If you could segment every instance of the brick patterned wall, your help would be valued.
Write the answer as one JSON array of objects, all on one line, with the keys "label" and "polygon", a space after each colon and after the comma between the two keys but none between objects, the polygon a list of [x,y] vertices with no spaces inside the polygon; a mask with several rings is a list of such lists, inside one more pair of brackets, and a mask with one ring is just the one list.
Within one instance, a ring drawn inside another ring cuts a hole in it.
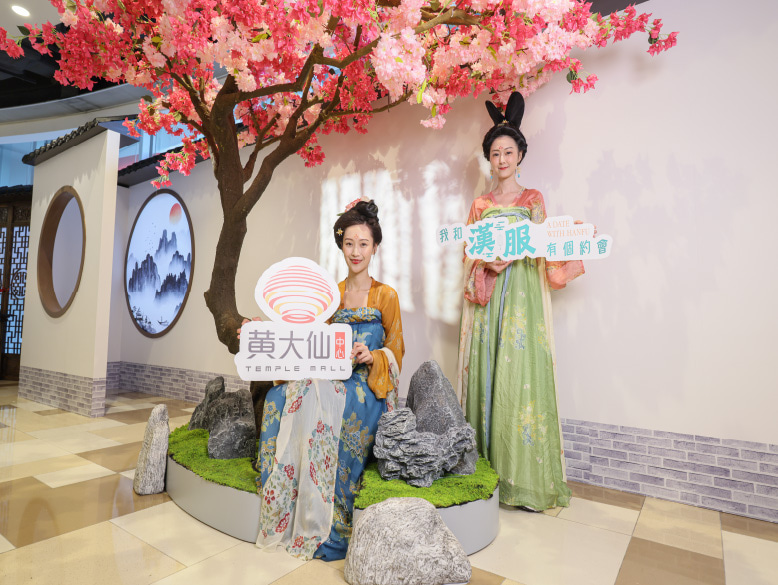
[{"label": "brick patterned wall", "polygon": [[218,376],[223,376],[225,380],[225,386],[227,390],[249,389],[249,382],[244,381],[235,375],[226,375],[222,373],[196,371],[187,369],[126,362],[109,362],[108,367],[108,395],[114,395],[120,392],[140,392],[199,403],[203,399],[206,384],[212,379]]},{"label": "brick patterned wall", "polygon": [[106,394],[110,396],[118,393],[120,389],[121,367],[122,362],[108,362],[107,366],[106,383]]},{"label": "brick patterned wall", "polygon": [[77,376],[60,372],[22,366],[20,370],[18,395],[23,398],[86,416],[93,417],[103,416],[105,411],[106,378],[92,378]]},{"label": "brick patterned wall", "polygon": [[561,418],[568,478],[574,480],[774,522],[778,522],[778,445],[684,434]]}]

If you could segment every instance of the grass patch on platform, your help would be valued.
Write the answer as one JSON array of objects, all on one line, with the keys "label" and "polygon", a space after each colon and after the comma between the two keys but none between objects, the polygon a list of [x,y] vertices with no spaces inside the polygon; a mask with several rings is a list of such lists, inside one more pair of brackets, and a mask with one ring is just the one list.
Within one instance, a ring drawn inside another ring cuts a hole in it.
[{"label": "grass patch on platform", "polygon": [[491,497],[497,485],[499,478],[486,459],[480,458],[477,463],[475,473],[471,475],[447,475],[437,480],[428,488],[410,486],[405,481],[399,480],[384,481],[378,471],[377,463],[368,464],[363,476],[362,487],[355,500],[355,508],[362,509],[391,497],[417,497],[427,500],[438,508],[444,508],[481,499],[485,500]]},{"label": "grass patch on platform", "polygon": [[251,466],[251,458],[225,459],[213,459],[208,456],[207,445],[209,436],[207,430],[203,429],[188,430],[187,424],[174,430],[169,437],[169,455],[179,464],[205,479],[215,483],[251,493],[257,493],[256,479],[258,474]]}]

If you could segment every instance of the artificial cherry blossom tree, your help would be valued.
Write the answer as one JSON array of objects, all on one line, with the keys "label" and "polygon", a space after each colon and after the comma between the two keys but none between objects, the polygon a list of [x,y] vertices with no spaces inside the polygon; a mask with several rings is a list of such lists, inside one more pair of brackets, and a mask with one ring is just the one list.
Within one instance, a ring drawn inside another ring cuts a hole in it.
[{"label": "artificial cherry blossom tree", "polygon": [[[604,46],[640,31],[648,34],[649,52],[654,54],[675,45],[677,33],[660,35],[661,21],[630,8],[608,16],[590,13],[591,5],[577,0],[52,0],[66,28],[58,30],[50,23],[25,28],[33,47],[45,55],[54,44],[61,54],[57,81],[89,89],[98,78],[145,87],[151,96],[140,104],[139,119],[126,125],[153,134],[163,128],[181,137],[184,148],[165,157],[156,186],[167,185],[170,171],[189,173],[199,158],[211,158],[224,217],[206,302],[214,317],[218,338],[235,354],[239,349],[235,332],[242,320],[236,304],[235,279],[249,214],[261,198],[280,163],[297,152],[308,166],[318,165],[325,158],[316,138],[321,133],[367,132],[370,116],[410,101],[430,110],[422,125],[439,129],[456,98],[489,92],[497,102],[515,88],[528,96],[557,72],[565,72],[574,92],[591,90],[597,78],[583,73],[581,61],[570,56],[572,51]],[[23,53],[18,43],[0,27],[0,48],[16,58]],[[243,147],[250,151],[244,162],[239,155]]]}]

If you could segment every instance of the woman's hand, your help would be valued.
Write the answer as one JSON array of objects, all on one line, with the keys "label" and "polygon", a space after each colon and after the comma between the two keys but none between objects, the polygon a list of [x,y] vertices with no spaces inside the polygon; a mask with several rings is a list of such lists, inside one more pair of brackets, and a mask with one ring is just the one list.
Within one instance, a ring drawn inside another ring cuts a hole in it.
[{"label": "woman's hand", "polygon": [[[241,328],[237,328],[237,338],[240,339],[242,326],[251,321],[245,317],[241,324]],[[250,320],[253,321],[260,321],[263,320],[259,317],[254,317]]]},{"label": "woman's hand", "polygon": [[504,270],[510,265],[512,261],[493,260],[495,261],[485,263],[485,267],[489,269],[498,274]]},{"label": "woman's hand", "polygon": [[373,357],[371,352],[365,344],[360,342],[355,342],[352,349],[351,355],[351,359],[358,363],[372,365],[373,361]]}]

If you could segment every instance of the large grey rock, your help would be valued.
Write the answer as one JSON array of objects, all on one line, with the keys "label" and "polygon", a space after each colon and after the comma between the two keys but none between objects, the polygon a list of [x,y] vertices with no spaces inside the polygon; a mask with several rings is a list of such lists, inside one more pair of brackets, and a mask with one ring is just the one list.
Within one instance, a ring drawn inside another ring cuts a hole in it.
[{"label": "large grey rock", "polygon": [[223,392],[208,405],[207,418],[209,435],[208,446],[208,453],[210,457],[218,459],[227,459],[249,457],[253,459],[256,455],[256,445],[257,435],[251,394],[246,390],[239,390],[235,392]]},{"label": "large grey rock", "polygon": [[378,461],[379,472],[384,480],[402,479],[411,485],[418,487],[428,487],[446,472],[452,472],[461,461],[466,451],[475,449],[475,432],[469,425],[453,427],[441,435],[429,432],[420,432],[416,430],[417,418],[409,408],[402,408],[390,412],[384,413],[379,420],[374,449],[374,454]]},{"label": "large grey rock", "polygon": [[201,429],[208,429],[208,410],[211,403],[225,393],[224,378],[220,376],[213,379],[206,385],[205,394],[201,403],[197,405],[190,419],[188,430]]},{"label": "large grey rock", "polygon": [[435,361],[428,361],[421,365],[411,379],[407,403],[409,408],[399,409],[383,415],[379,420],[374,450],[378,463],[379,472],[384,480],[401,479],[416,487],[428,487],[446,472],[467,475],[474,473],[478,457],[474,430],[466,421],[456,398],[453,388]]},{"label": "large grey rock", "polygon": [[169,432],[169,419],[166,404],[159,404],[153,408],[145,431],[143,443],[139,454],[133,481],[133,489],[139,496],[164,492]]},{"label": "large grey rock", "polygon": [[[445,435],[453,428],[457,428],[468,425],[465,419],[464,414],[451,384],[435,361],[427,361],[420,366],[411,378],[406,404],[416,415],[417,423],[416,430],[423,432],[430,432],[440,435]],[[466,475],[474,473],[478,457],[477,449],[465,450],[461,459],[450,471],[457,474]]]},{"label": "large grey rock", "polygon": [[441,585],[445,583],[464,583],[470,581],[472,573],[471,565],[459,542],[447,527],[432,504],[420,498],[391,498],[368,507],[355,522],[344,566],[345,580],[351,585]]}]

